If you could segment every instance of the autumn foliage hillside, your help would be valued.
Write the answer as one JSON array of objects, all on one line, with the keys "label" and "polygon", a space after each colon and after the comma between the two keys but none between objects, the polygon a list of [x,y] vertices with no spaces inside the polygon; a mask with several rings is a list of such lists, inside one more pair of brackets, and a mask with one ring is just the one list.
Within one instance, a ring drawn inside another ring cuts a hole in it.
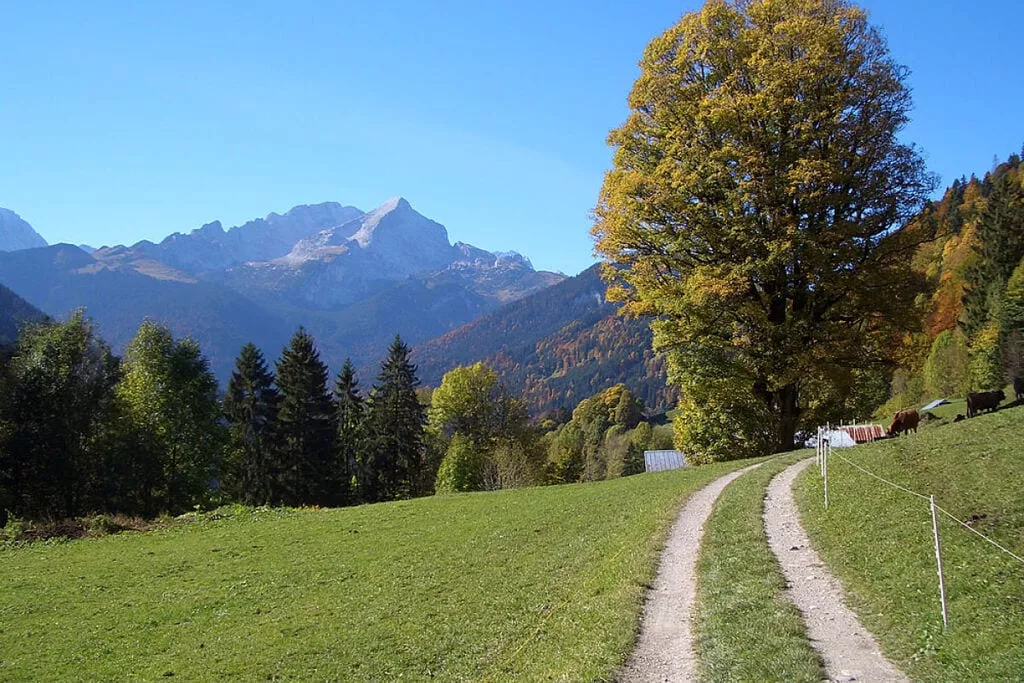
[{"label": "autumn foliage hillside", "polygon": [[502,307],[493,313],[415,348],[413,356],[425,385],[437,386],[445,372],[455,367],[481,361],[495,369],[506,386],[523,399],[531,413],[538,414],[554,408],[574,408],[581,400],[622,382],[644,401],[648,411],[660,412],[674,407],[677,394],[673,387],[667,387],[664,361],[653,352],[648,321],[625,319],[617,314],[619,304],[607,303],[598,265],[533,295]]},{"label": "autumn foliage hillside", "polygon": [[898,371],[893,376],[892,398],[882,411],[913,405],[934,398],[964,395],[967,391],[1000,388],[1024,371],[1024,168],[1018,155],[1013,155],[982,178],[958,179],[947,189],[942,199],[927,206],[908,228],[930,236],[913,256],[913,266],[926,277],[927,288],[918,298],[920,322],[919,332],[906,337]]}]

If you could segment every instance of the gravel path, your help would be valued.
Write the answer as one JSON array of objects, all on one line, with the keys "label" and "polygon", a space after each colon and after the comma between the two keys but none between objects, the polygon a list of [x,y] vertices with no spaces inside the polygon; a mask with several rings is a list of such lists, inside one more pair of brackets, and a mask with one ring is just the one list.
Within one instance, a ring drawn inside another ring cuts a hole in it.
[{"label": "gravel path", "polygon": [[823,658],[829,678],[834,681],[907,681],[907,677],[885,658],[876,642],[850,609],[845,606],[841,585],[827,569],[813,549],[800,523],[792,492],[792,484],[797,475],[813,463],[815,459],[809,458],[789,467],[772,480],[767,491],[764,518],[769,543],[781,566],[789,587],[787,593],[804,617],[811,643]]},{"label": "gravel path", "polygon": [[696,592],[696,565],[703,528],[716,500],[726,486],[736,478],[760,465],[753,465],[715,480],[692,496],[679,515],[671,530],[661,557],[656,578],[646,597],[638,642],[633,653],[619,674],[618,680],[625,681],[663,682],[670,681],[679,683],[696,680],[696,657],[691,627],[691,620]]}]

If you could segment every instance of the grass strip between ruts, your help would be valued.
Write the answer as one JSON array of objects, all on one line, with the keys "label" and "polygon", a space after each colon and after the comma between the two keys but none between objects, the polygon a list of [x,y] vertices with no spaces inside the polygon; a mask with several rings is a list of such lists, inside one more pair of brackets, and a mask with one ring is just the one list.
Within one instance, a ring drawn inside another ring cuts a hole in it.
[{"label": "grass strip between ruts", "polygon": [[705,528],[698,564],[697,604],[694,622],[701,679],[711,681],[822,681],[825,677],[824,665],[807,640],[803,619],[785,594],[786,580],[767,542],[762,516],[766,487],[771,479],[788,466],[812,454],[812,450],[773,458],[730,484],[717,501]]}]

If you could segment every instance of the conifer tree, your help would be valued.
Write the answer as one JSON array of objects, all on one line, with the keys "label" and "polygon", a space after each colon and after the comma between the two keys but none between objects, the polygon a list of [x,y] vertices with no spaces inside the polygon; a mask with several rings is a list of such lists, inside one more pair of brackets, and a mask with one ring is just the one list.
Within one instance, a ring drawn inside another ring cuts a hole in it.
[{"label": "conifer tree", "polygon": [[274,490],[275,474],[273,463],[274,438],[276,433],[279,395],[274,385],[274,376],[268,369],[263,355],[253,343],[247,343],[240,351],[224,400],[224,413],[230,424],[230,438],[227,479],[228,488],[238,500],[251,505],[269,504],[280,498],[280,493]]},{"label": "conifer tree", "polygon": [[409,347],[396,335],[369,399],[368,413],[370,445],[361,468],[364,474],[363,488],[369,500],[381,500],[415,495],[420,492],[423,455],[423,436],[425,421],[425,409],[419,402],[415,391],[420,381],[415,376],[416,368],[409,360]]},{"label": "conifer tree", "polygon": [[277,364],[277,386],[280,393],[278,420],[280,442],[276,467],[281,502],[287,505],[318,504],[329,504],[335,430],[333,404],[327,388],[328,377],[327,368],[320,358],[313,339],[301,326],[284,350]]},{"label": "conifer tree", "polygon": [[357,492],[353,490],[352,479],[356,474],[360,454],[365,447],[365,408],[363,400],[358,391],[358,382],[351,359],[347,358],[337,378],[334,392],[336,409],[337,430],[334,477],[338,486],[340,500],[344,504],[357,503]]}]

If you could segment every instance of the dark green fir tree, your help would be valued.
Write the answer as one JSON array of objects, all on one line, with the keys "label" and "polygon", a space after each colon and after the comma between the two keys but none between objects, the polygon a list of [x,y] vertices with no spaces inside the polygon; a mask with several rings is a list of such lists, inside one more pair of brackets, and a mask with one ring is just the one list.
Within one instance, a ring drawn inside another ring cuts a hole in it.
[{"label": "dark green fir tree", "polygon": [[263,355],[253,343],[247,343],[241,350],[229,383],[223,406],[230,428],[229,452],[224,483],[232,497],[250,505],[272,504],[282,498],[281,492],[275,488],[276,476],[273,459],[275,448],[279,394],[274,385],[274,375],[268,369]]},{"label": "dark green fir tree", "polygon": [[409,347],[396,335],[369,399],[368,410],[369,444],[360,467],[363,475],[361,486],[368,500],[383,500],[417,495],[421,489],[423,461],[423,435],[426,418],[425,410],[417,398],[416,391],[419,381],[416,376],[416,367],[409,361]]},{"label": "dark green fir tree", "polygon": [[279,442],[277,464],[278,484],[281,488],[281,502],[287,505],[326,505],[331,503],[331,480],[335,435],[334,406],[327,388],[328,378],[327,368],[320,358],[313,339],[301,326],[284,350],[277,364],[277,386],[280,393],[280,405],[278,413]]},{"label": "dark green fir tree", "polygon": [[[337,378],[334,392],[336,411],[337,433],[335,454],[334,475],[341,504],[353,504],[359,501],[357,468],[360,460],[360,454],[366,447],[365,403],[358,390],[358,381],[350,358],[346,360]],[[353,478],[357,480],[353,487]]]}]

